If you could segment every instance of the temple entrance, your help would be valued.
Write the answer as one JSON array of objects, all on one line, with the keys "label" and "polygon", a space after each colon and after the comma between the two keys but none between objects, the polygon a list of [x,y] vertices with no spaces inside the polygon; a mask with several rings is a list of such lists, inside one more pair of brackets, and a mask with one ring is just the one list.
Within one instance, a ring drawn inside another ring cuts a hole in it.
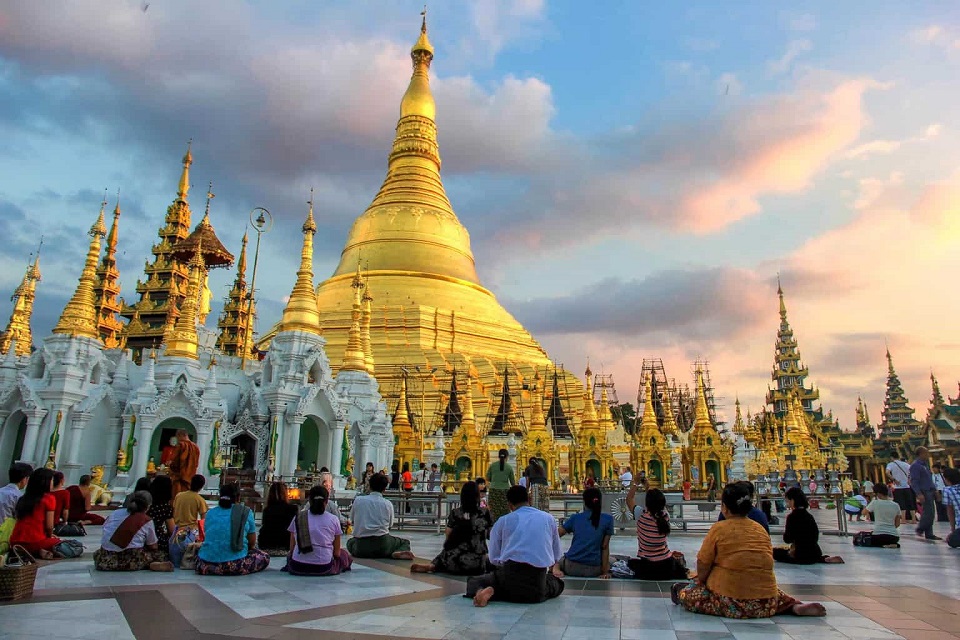
[{"label": "temple entrance", "polygon": [[240,433],[229,442],[236,447],[236,459],[242,469],[246,470],[255,468],[257,460],[257,440],[252,436],[246,433]]},{"label": "temple entrance", "polygon": [[649,479],[658,483],[662,482],[662,463],[658,460],[651,460],[648,464],[647,474]]},{"label": "temple entrance", "polygon": [[332,459],[332,446],[340,447],[341,443],[331,443],[333,432],[320,418],[310,415],[304,421],[301,426],[297,454],[297,466],[303,471],[317,470],[325,466],[329,466]]},{"label": "temple entrance", "polygon": [[722,486],[723,480],[721,473],[721,468],[719,462],[715,460],[707,460],[705,463],[705,469],[707,476],[704,480],[705,482],[709,482],[709,476],[712,474],[715,480],[718,490]]},{"label": "temple entrance", "polygon": [[585,466],[586,476],[588,477],[591,475],[598,481],[602,479],[602,469],[601,465],[599,461],[595,459],[590,459],[586,461]]},{"label": "temple entrance", "polygon": [[167,464],[173,449],[169,443],[179,429],[185,429],[193,442],[199,446],[196,429],[190,421],[181,417],[172,417],[163,421],[154,429],[149,450],[149,457],[152,457],[156,465]]},{"label": "temple entrance", "polygon": [[466,456],[461,456],[456,459],[455,466],[458,479],[463,479],[470,480],[472,471],[472,460]]},{"label": "temple entrance", "polygon": [[16,411],[7,418],[0,433],[0,469],[6,470],[15,462],[23,457],[24,440],[27,426],[27,418],[21,411]]}]

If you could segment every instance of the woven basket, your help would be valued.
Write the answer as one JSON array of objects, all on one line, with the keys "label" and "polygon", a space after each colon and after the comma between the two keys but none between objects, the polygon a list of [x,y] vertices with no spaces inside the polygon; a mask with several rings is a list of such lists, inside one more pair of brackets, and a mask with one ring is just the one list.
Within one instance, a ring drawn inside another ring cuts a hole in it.
[{"label": "woven basket", "polygon": [[0,569],[0,600],[15,600],[31,596],[33,594],[35,581],[39,565],[32,555],[22,547],[18,545],[11,548],[10,555],[20,561],[20,565],[11,566],[9,562]]}]

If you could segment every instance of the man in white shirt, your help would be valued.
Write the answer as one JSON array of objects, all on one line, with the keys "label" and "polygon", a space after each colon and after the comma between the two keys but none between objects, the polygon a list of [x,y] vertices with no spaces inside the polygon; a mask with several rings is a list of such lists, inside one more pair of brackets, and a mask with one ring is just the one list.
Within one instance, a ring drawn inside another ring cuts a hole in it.
[{"label": "man in white shirt", "polygon": [[916,508],[915,496],[910,486],[910,466],[905,462],[901,460],[898,452],[894,450],[891,454],[892,461],[886,465],[887,478],[894,483],[893,499],[901,507],[903,522],[915,522],[913,513]]},{"label": "man in white shirt", "polygon": [[935,463],[932,467],[932,475],[936,490],[936,501],[937,521],[942,522],[948,522],[947,508],[944,499],[945,482],[943,476],[943,466],[939,463]]},{"label": "man in white shirt", "polygon": [[14,462],[8,471],[9,483],[0,489],[0,524],[8,517],[13,517],[16,504],[22,495],[24,489],[33,470],[31,465],[19,462]]},{"label": "man in white shirt", "polygon": [[492,600],[520,603],[537,603],[560,596],[564,590],[563,575],[558,566],[562,553],[556,520],[547,513],[530,506],[528,490],[516,484],[507,491],[507,499],[511,513],[498,519],[491,532],[488,550],[490,563],[494,565],[493,572],[468,579],[465,597],[472,597],[476,607],[484,607]]},{"label": "man in white shirt", "polygon": [[621,484],[624,489],[628,489],[631,487],[633,479],[633,475],[629,466],[626,466],[624,471],[619,477]]},{"label": "man in white shirt", "polygon": [[382,474],[375,474],[369,481],[370,493],[366,495],[359,495],[355,498],[351,514],[354,528],[353,537],[347,541],[347,549],[353,556],[363,558],[377,558],[414,559],[414,555],[410,550],[410,540],[393,536],[389,533],[394,517],[394,509],[392,503],[385,499],[382,494],[389,484],[388,478]]}]

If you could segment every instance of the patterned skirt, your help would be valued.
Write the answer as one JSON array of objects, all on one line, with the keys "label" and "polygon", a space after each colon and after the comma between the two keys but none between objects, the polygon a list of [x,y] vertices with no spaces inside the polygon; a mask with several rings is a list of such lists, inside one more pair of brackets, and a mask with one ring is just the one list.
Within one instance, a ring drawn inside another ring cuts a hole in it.
[{"label": "patterned skirt", "polygon": [[211,575],[228,576],[247,575],[264,571],[269,565],[271,556],[258,549],[251,549],[245,557],[236,560],[218,563],[205,561],[198,557],[196,563],[196,572],[201,575]]},{"label": "patterned skirt", "polygon": [[778,590],[778,595],[772,598],[758,599],[736,599],[714,593],[705,586],[700,584],[693,584],[681,589],[678,595],[680,604],[686,609],[691,612],[722,617],[740,619],[768,618],[780,614],[788,613],[799,601]]},{"label": "patterned skirt", "polygon": [[118,552],[108,551],[101,548],[93,553],[95,569],[101,571],[132,571],[147,570],[152,562],[162,562],[168,560],[167,554],[159,550],[147,550],[142,548],[128,549]]},{"label": "patterned skirt", "polygon": [[539,510],[549,513],[550,507],[550,495],[549,486],[544,484],[534,484],[530,486],[531,506]]},{"label": "patterned skirt", "polygon": [[487,501],[489,510],[494,523],[501,517],[509,513],[509,504],[506,497],[506,490],[497,489],[489,487]]}]

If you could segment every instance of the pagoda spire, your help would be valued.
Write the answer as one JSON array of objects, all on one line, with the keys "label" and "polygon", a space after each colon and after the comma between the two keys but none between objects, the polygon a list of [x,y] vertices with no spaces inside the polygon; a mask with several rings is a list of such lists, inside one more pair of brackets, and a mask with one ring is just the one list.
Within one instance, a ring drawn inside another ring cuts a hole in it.
[{"label": "pagoda spire", "polygon": [[745,435],[747,431],[747,428],[744,422],[741,409],[741,405],[738,397],[736,397],[735,404],[735,419],[733,428],[733,432],[738,435]]},{"label": "pagoda spire", "polygon": [[476,423],[473,405],[473,398],[472,391],[473,379],[468,369],[462,405],[461,428],[465,430],[476,432]]},{"label": "pagoda spire", "polygon": [[538,369],[535,374],[534,385],[531,394],[531,408],[530,427],[529,432],[538,431],[546,431],[546,421],[543,409],[543,394],[542,383]]},{"label": "pagoda spire", "polygon": [[42,239],[33,262],[28,263],[23,279],[12,295],[13,307],[6,329],[0,335],[0,354],[7,354],[13,344],[13,355],[20,356],[30,355],[32,348],[32,333],[30,325],[36,293],[36,283],[41,280],[41,274],[39,268],[40,251],[42,245]]},{"label": "pagoda spire", "polygon": [[922,423],[915,419],[915,410],[910,406],[894,366],[892,357],[888,346],[886,350],[886,356],[888,364],[888,377],[881,421],[879,427],[882,433],[899,433],[916,431]]},{"label": "pagoda spire", "polygon": [[98,316],[95,304],[94,287],[96,283],[96,269],[99,257],[102,239],[106,232],[104,224],[104,210],[107,203],[103,200],[98,217],[89,232],[91,239],[86,259],[76,290],[64,309],[53,331],[54,334],[69,335],[100,340],[98,329]]},{"label": "pagoda spire", "polygon": [[122,301],[117,297],[121,290],[116,255],[118,243],[118,235],[119,219],[121,214],[120,205],[120,193],[118,189],[116,205],[113,212],[113,220],[110,230],[107,235],[105,253],[96,271],[97,281],[94,289],[98,318],[98,333],[106,348],[111,349],[121,348],[123,344],[123,334],[125,326],[120,320],[118,315],[122,307]]},{"label": "pagoda spire", "polygon": [[932,370],[930,375],[932,390],[931,406],[935,407],[941,407],[946,404],[938,383],[938,382]]},{"label": "pagoda spire", "polygon": [[371,336],[372,304],[373,299],[370,290],[369,279],[365,279],[363,291],[362,304],[361,344],[364,355],[365,363],[365,369],[370,376],[375,376],[375,362],[372,349]]},{"label": "pagoda spire", "polygon": [[451,435],[461,425],[463,412],[460,404],[458,383],[457,378],[457,369],[452,370],[448,401],[440,417],[444,434]]},{"label": "pagoda spire", "polygon": [[665,435],[670,436],[679,432],[672,406],[669,387],[664,386],[663,397],[661,404],[663,411],[663,420],[662,431]]},{"label": "pagoda spire", "polygon": [[655,437],[659,430],[656,412],[654,406],[652,382],[652,374],[646,376],[644,383],[644,392],[645,398],[640,428],[635,437],[646,443],[651,437]]},{"label": "pagoda spire", "polygon": [[588,361],[585,373],[584,409],[581,421],[581,428],[592,428],[598,426],[598,418],[593,397],[593,374]]},{"label": "pagoda spire", "polygon": [[397,406],[393,416],[392,423],[394,434],[402,441],[406,438],[412,438],[413,434],[413,424],[410,418],[410,411],[407,392],[407,373],[404,367],[401,377]]},{"label": "pagoda spire", "polygon": [[509,383],[509,368],[505,363],[503,373],[503,381],[499,406],[493,417],[492,425],[488,431],[488,435],[499,436],[511,434],[522,434],[524,430],[518,413],[511,395]]},{"label": "pagoda spire", "polygon": [[783,418],[789,409],[789,394],[796,389],[804,411],[813,416],[815,409],[815,405],[819,398],[819,392],[815,387],[806,387],[806,380],[809,375],[809,369],[803,365],[794,332],[788,320],[783,288],[778,274],[777,278],[780,322],[775,347],[775,355],[771,378],[776,383],[774,389],[769,389],[765,400],[778,418]]},{"label": "pagoda spire", "polygon": [[180,179],[178,185],[177,199],[181,201],[187,202],[190,187],[189,176],[189,169],[193,162],[192,151],[192,137],[188,142],[188,146],[182,161],[182,170]]},{"label": "pagoda spire", "polygon": [[205,269],[201,246],[198,245],[194,257],[190,262],[189,279],[185,298],[180,310],[180,314],[166,342],[166,356],[183,357],[198,360],[199,339],[197,329],[199,298],[203,275]]},{"label": "pagoda spire", "polygon": [[696,392],[693,431],[704,430],[714,430],[714,426],[710,419],[706,396],[706,392],[702,370],[698,368],[696,371]]},{"label": "pagoda spire", "polygon": [[315,290],[313,284],[313,237],[317,230],[313,214],[313,196],[311,191],[308,214],[302,228],[303,238],[300,267],[297,272],[297,280],[284,310],[279,327],[279,332],[297,330],[318,335],[322,334]]},{"label": "pagoda spire", "polygon": [[256,311],[256,306],[246,280],[248,235],[245,231],[242,241],[241,250],[237,263],[237,271],[233,286],[229,292],[218,323],[219,333],[217,343],[218,350],[227,355],[253,359],[253,333],[249,324]]},{"label": "pagoda spire", "polygon": [[362,312],[362,292],[364,287],[359,262],[352,284],[354,292],[351,316],[351,325],[349,331],[348,340],[340,370],[366,371],[366,362],[362,344],[361,328]]}]

